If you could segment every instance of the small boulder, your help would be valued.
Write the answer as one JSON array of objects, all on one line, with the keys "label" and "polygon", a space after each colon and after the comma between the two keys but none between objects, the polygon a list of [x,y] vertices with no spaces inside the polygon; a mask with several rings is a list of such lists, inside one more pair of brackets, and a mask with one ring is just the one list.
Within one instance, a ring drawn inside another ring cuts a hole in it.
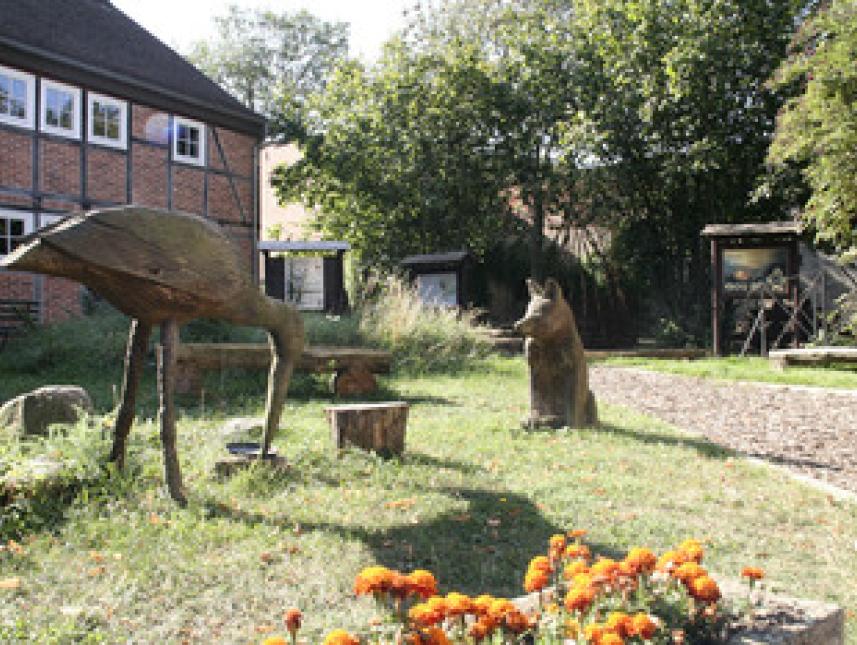
[{"label": "small boulder", "polygon": [[7,402],[0,407],[0,428],[13,431],[23,436],[47,434],[49,426],[53,424],[73,424],[78,422],[83,414],[91,413],[93,409],[92,401],[88,393],[80,386],[49,385],[21,395]]}]

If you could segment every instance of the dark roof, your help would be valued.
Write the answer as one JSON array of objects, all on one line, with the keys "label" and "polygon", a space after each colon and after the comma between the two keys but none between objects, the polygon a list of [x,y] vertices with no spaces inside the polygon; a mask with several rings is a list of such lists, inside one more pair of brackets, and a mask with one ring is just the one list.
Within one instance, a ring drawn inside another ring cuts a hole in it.
[{"label": "dark roof", "polygon": [[459,263],[469,256],[468,251],[453,251],[453,252],[419,255],[414,255],[406,257],[400,263],[407,266],[429,264],[446,264]]},{"label": "dark roof", "polygon": [[708,224],[701,233],[703,237],[748,237],[783,236],[787,235],[800,236],[803,230],[799,222],[791,221],[742,224]]},{"label": "dark roof", "polygon": [[0,0],[0,61],[118,96],[263,137],[265,119],[247,108],[178,54],[105,0]]}]

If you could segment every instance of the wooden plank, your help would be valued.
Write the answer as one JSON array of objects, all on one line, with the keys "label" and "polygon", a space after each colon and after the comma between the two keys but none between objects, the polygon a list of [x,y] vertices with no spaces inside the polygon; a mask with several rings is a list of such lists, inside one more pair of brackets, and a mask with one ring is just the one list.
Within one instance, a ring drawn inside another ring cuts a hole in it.
[{"label": "wooden plank", "polygon": [[[201,370],[221,369],[229,367],[238,367],[256,369],[267,368],[270,364],[270,349],[267,344],[257,343],[188,343],[180,345],[177,354],[177,359],[180,364],[192,364]],[[342,347],[317,346],[305,348],[296,368],[307,371],[324,372],[362,368],[374,373],[389,373],[393,359],[390,353],[384,350]]]}]

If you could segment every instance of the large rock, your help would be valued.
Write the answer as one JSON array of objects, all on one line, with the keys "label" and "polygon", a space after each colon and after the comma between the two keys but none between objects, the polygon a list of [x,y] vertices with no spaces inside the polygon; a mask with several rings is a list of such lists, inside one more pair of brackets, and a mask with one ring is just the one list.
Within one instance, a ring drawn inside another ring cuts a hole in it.
[{"label": "large rock", "polygon": [[0,409],[0,428],[13,431],[23,435],[45,435],[51,424],[73,424],[78,422],[83,414],[92,412],[93,408],[91,399],[87,392],[79,386],[49,385],[21,395],[5,403]]}]

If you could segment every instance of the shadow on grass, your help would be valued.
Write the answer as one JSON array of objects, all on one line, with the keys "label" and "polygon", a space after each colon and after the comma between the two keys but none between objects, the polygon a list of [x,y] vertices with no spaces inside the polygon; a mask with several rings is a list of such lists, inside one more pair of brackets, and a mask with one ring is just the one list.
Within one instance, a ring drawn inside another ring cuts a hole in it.
[{"label": "shadow on grass", "polygon": [[612,424],[602,424],[598,427],[576,430],[576,432],[592,434],[612,434],[616,436],[631,439],[642,443],[654,445],[666,445],[693,449],[703,456],[714,459],[725,459],[739,455],[733,450],[711,442],[704,438],[689,436],[674,435],[654,432],[640,432],[624,427]]}]

